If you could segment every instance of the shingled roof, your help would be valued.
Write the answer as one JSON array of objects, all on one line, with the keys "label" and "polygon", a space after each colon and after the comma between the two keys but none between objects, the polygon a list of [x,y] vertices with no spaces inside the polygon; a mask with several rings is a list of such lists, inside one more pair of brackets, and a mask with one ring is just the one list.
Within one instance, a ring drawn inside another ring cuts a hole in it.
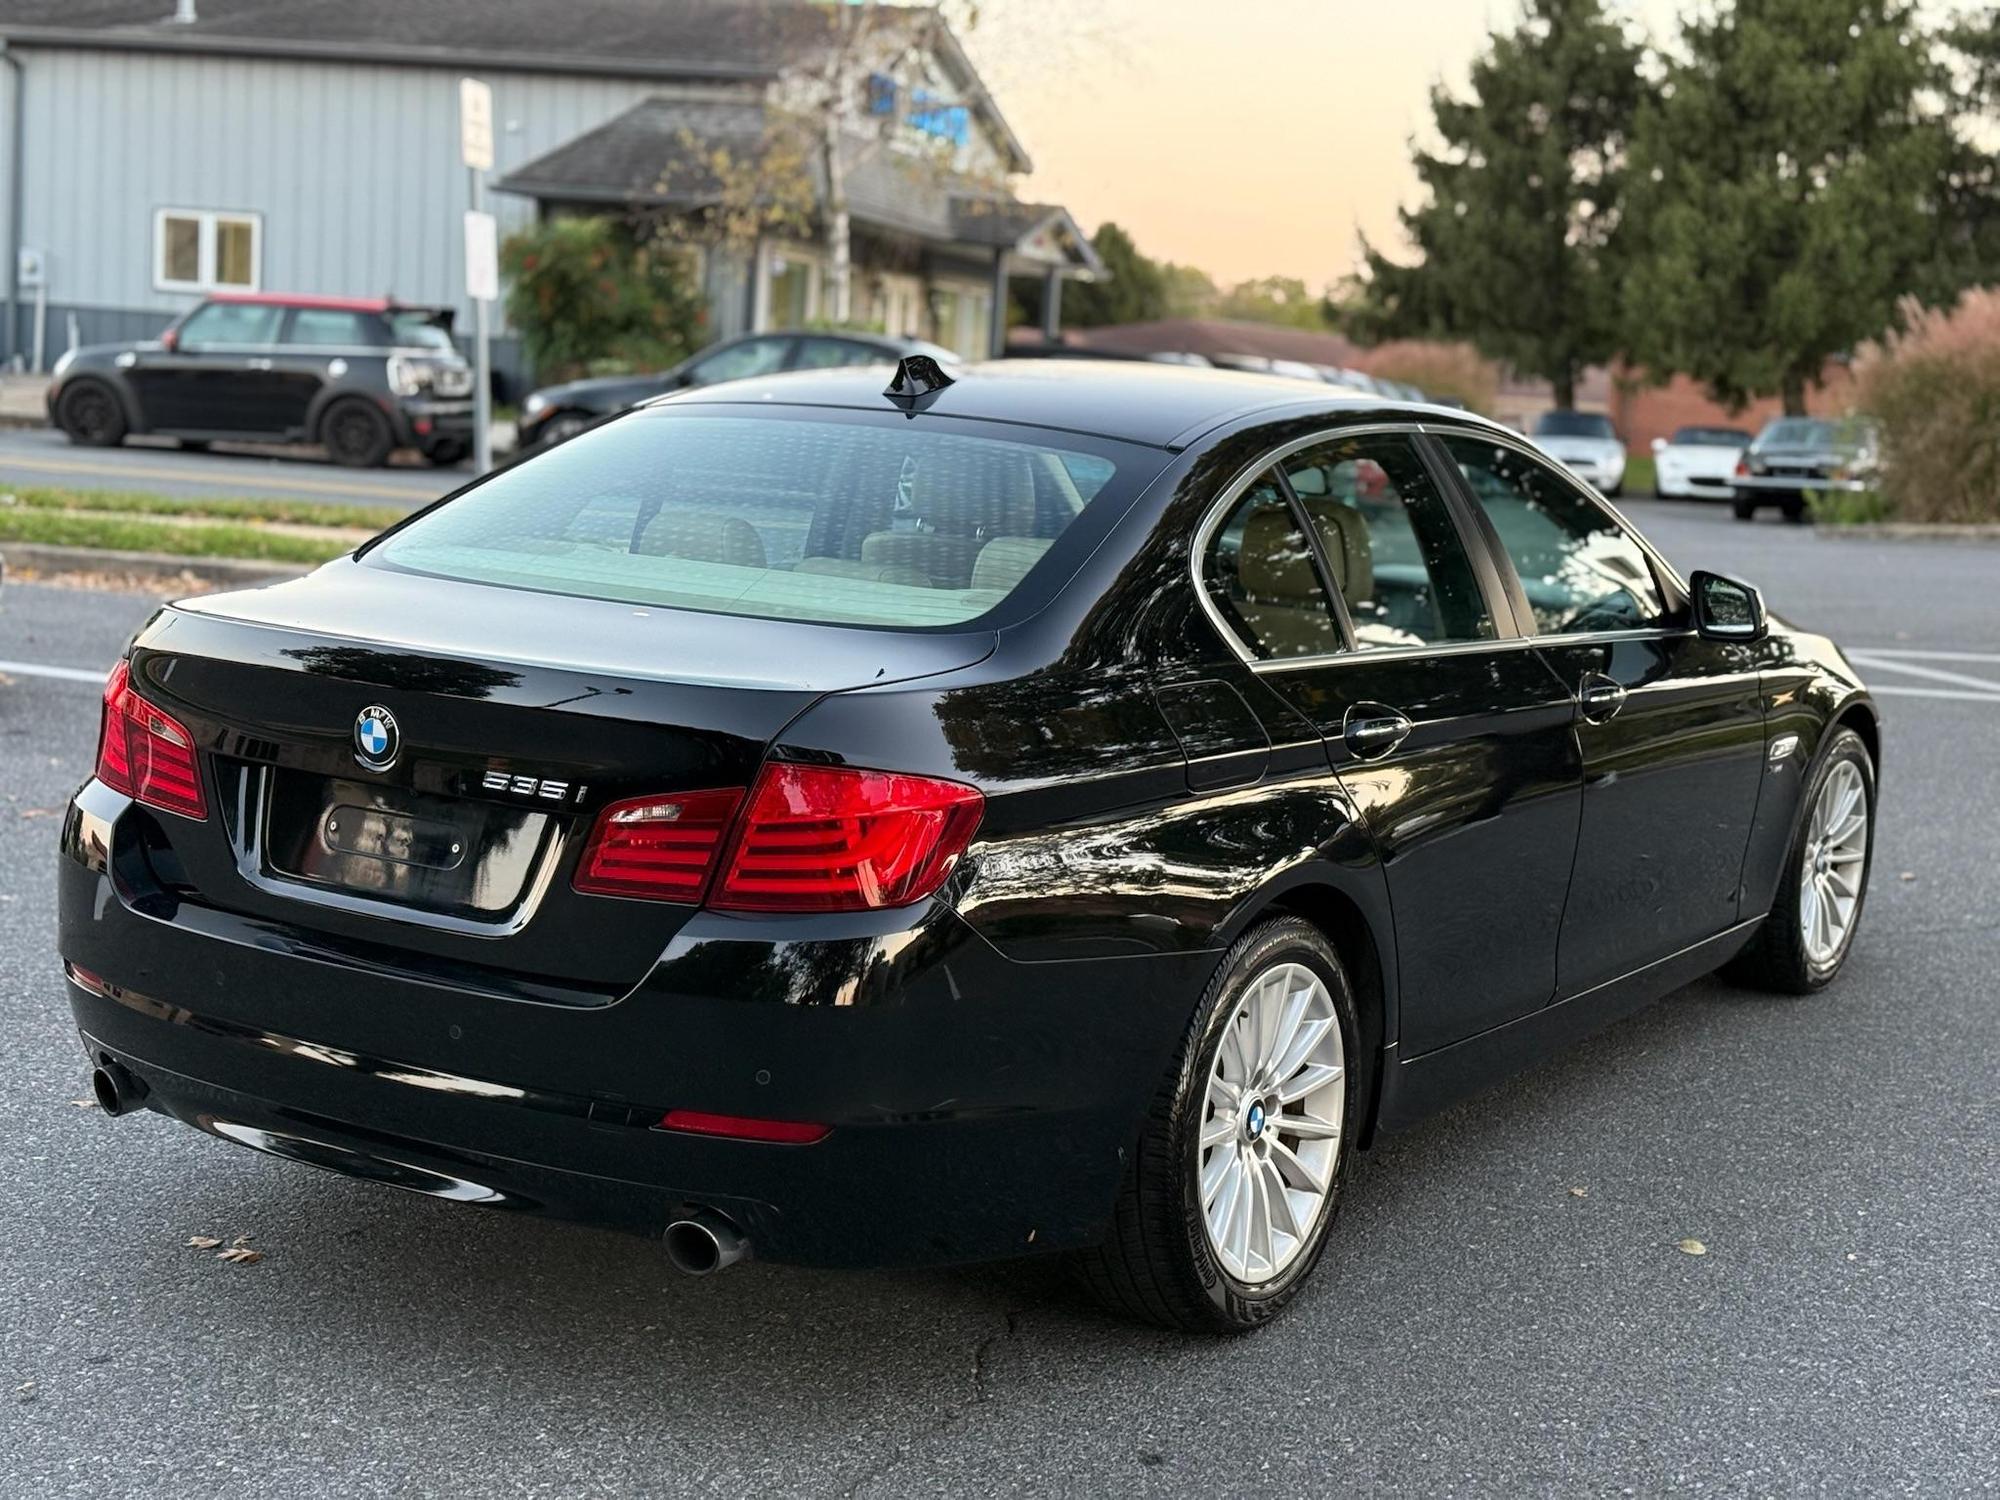
[{"label": "shingled roof", "polygon": [[[837,8],[812,0],[564,0],[556,7],[534,0],[197,0],[198,20],[176,23],[174,0],[0,0],[0,37],[21,45],[353,61],[487,70],[688,80],[766,80],[824,48]],[[984,117],[1018,172],[1032,166],[948,27],[937,27],[937,51],[967,102]]]}]

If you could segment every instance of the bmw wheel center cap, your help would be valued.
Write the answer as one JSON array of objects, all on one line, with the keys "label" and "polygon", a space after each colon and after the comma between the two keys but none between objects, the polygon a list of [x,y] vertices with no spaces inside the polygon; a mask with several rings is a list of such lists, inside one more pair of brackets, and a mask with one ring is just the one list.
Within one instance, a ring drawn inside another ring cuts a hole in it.
[{"label": "bmw wheel center cap", "polygon": [[1256,1101],[1251,1104],[1246,1121],[1248,1138],[1254,1141],[1262,1136],[1267,1120],[1266,1110],[1262,1101]]},{"label": "bmw wheel center cap", "polygon": [[379,705],[370,705],[362,710],[356,719],[353,736],[357,761],[366,769],[377,771],[388,769],[395,761],[400,749],[400,732],[395,718],[389,710]]}]

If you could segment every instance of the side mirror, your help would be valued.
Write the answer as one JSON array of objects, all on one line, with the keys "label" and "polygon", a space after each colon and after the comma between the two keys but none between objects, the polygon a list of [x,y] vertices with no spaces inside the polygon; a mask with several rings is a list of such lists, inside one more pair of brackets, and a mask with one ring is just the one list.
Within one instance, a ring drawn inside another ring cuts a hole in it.
[{"label": "side mirror", "polygon": [[1652,452],[1657,455],[1663,453],[1669,446],[1668,440],[1664,437],[1655,437],[1650,444]]},{"label": "side mirror", "polygon": [[179,336],[176,329],[169,328],[160,335],[159,341],[164,351],[171,353],[177,350],[179,343]]},{"label": "side mirror", "polygon": [[1761,594],[1752,586],[1707,571],[1695,571],[1690,578],[1694,626],[1701,636],[1721,640],[1752,641],[1759,639],[1767,632],[1767,617]]}]

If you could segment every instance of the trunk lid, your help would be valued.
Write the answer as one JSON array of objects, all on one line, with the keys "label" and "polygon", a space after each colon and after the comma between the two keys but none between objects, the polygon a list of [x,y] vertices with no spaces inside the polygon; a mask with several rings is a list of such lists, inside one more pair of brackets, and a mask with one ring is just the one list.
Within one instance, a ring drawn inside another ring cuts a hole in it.
[{"label": "trunk lid", "polygon": [[274,587],[185,601],[158,614],[134,642],[133,684],[187,726],[205,762],[215,805],[206,824],[161,819],[186,899],[309,932],[317,941],[396,966],[582,1004],[613,998],[639,981],[693,907],[574,892],[569,882],[597,811],[623,797],[749,786],[772,738],[825,692],[961,668],[991,651],[991,633],[901,633],[708,615],[427,578],[348,560]]}]

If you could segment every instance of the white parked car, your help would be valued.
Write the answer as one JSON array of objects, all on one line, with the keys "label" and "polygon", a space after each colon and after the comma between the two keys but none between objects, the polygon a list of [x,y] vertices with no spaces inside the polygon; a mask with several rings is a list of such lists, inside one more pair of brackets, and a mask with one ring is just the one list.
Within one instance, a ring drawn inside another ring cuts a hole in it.
[{"label": "white parked car", "polygon": [[1607,497],[1616,498],[1622,491],[1626,467],[1626,450],[1607,415],[1560,409],[1547,412],[1536,419],[1530,437],[1537,446]]},{"label": "white parked car", "polygon": [[1752,436],[1746,431],[1730,427],[1690,426],[1677,429],[1670,438],[1656,438],[1652,445],[1655,456],[1655,494],[1662,499],[1708,499],[1729,500],[1733,497],[1735,469]]}]

